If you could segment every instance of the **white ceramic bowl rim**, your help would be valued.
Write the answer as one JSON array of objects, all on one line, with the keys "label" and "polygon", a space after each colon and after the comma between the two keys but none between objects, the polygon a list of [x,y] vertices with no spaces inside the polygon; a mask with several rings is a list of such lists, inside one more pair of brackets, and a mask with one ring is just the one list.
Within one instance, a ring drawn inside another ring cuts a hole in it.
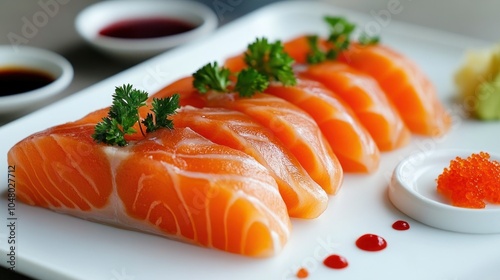
[{"label": "white ceramic bowl rim", "polygon": [[[456,150],[452,149],[424,153],[424,152],[416,154],[401,161],[397,166],[394,171],[388,194],[391,201],[398,209],[410,217],[423,223],[441,229],[465,233],[500,233],[500,205],[488,205],[483,209],[473,209],[453,206],[449,204],[437,193],[435,180],[439,174],[441,174],[444,168],[449,166],[449,161],[458,156],[464,158],[480,151],[464,150]],[[490,153],[491,159],[500,161],[500,155],[492,153]]]},{"label": "white ceramic bowl rim", "polygon": [[[123,50],[159,50],[169,48],[188,41],[192,39],[210,32],[217,27],[217,18],[215,14],[211,9],[200,3],[186,0],[151,1],[131,1],[133,0],[121,1],[116,0],[114,1],[107,1],[94,4],[88,7],[79,14],[76,20],[76,28],[85,40],[93,44],[110,49]],[[146,17],[147,16],[164,16],[189,22],[195,24],[195,28],[189,31],[173,35],[163,37],[139,39],[129,39],[108,37],[99,35],[100,30],[109,25],[118,21],[123,20]]]},{"label": "white ceramic bowl rim", "polygon": [[33,105],[58,94],[71,83],[74,73],[72,65],[62,56],[53,52],[43,49],[25,46],[18,46],[14,47],[10,45],[0,46],[0,68],[12,68],[16,67],[38,70],[49,74],[54,77],[54,81],[43,87],[27,92],[4,96],[0,96],[0,113],[18,110]]}]

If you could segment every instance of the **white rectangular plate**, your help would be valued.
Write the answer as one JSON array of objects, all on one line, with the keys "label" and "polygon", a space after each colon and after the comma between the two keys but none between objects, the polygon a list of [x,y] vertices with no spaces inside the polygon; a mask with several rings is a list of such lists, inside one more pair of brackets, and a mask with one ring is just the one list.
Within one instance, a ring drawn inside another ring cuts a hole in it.
[{"label": "white rectangular plate", "polygon": [[[364,26],[377,24],[382,31],[382,41],[416,61],[437,86],[442,100],[456,118],[450,133],[442,139],[413,137],[411,144],[403,149],[383,155],[380,169],[372,175],[347,175],[340,193],[332,199],[326,212],[316,220],[294,220],[291,239],[281,254],[270,259],[253,259],[189,245],[147,234],[119,229],[59,214],[43,209],[16,203],[16,226],[17,270],[40,279],[236,279],[293,279],[298,267],[307,267],[311,279],[480,279],[484,276],[500,275],[500,234],[480,235],[454,233],[429,227],[407,217],[392,206],[387,197],[388,180],[397,162],[406,156],[422,150],[429,151],[445,148],[467,148],[499,153],[500,123],[482,123],[461,118],[458,108],[451,101],[454,91],[452,75],[461,62],[465,48],[484,46],[484,42],[394,22],[383,26],[372,17],[337,8],[325,3],[306,1],[300,2],[288,1],[266,7],[223,27],[212,36],[166,53],[92,86],[61,101],[0,128],[0,191],[5,195],[7,187],[6,153],[11,146],[30,134],[54,125],[78,119],[89,112],[109,105],[114,87],[126,83],[131,83],[152,93],[178,78],[190,74],[205,63],[226,58],[241,51],[258,36],[284,40],[306,32],[323,33],[327,31],[321,19],[325,14],[341,15]],[[388,241],[387,250],[371,253],[358,250],[353,242],[364,233],[376,233]],[[7,266],[7,204],[2,198],[0,234],[1,266]],[[327,269],[322,263],[323,258],[333,253],[347,257],[350,266],[342,270]],[[391,228],[392,223],[400,218],[406,220],[412,225],[409,231],[396,231]]]}]

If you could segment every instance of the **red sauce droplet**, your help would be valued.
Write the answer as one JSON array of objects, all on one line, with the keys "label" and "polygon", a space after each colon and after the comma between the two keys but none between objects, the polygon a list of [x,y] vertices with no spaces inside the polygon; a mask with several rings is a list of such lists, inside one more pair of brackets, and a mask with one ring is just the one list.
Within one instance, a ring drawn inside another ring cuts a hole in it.
[{"label": "red sauce droplet", "polygon": [[102,29],[99,33],[99,35],[117,38],[134,39],[156,38],[173,35],[189,31],[195,28],[196,26],[188,22],[169,18],[144,18],[140,19],[135,19],[119,21],[112,24]]},{"label": "red sauce droplet", "polygon": [[347,261],[344,257],[335,254],[329,256],[323,261],[324,265],[330,268],[337,269],[342,269],[348,266],[348,262]]},{"label": "red sauce droplet", "polygon": [[392,226],[393,229],[402,231],[407,230],[411,227],[410,226],[408,222],[401,220],[397,220],[399,221],[394,222]]},{"label": "red sauce droplet", "polygon": [[368,251],[379,251],[384,249],[387,247],[387,243],[384,238],[374,234],[365,234],[358,238],[356,242],[357,247],[363,250]]},{"label": "red sauce droplet", "polygon": [[300,268],[297,272],[297,275],[296,273],[297,278],[302,279],[306,278],[310,275],[309,274],[308,270],[304,268]]},{"label": "red sauce droplet", "polygon": [[25,68],[5,68],[0,70],[0,85],[2,85],[0,88],[0,96],[14,95],[15,94],[26,92],[40,88],[52,83],[55,79],[49,74],[38,70]]}]

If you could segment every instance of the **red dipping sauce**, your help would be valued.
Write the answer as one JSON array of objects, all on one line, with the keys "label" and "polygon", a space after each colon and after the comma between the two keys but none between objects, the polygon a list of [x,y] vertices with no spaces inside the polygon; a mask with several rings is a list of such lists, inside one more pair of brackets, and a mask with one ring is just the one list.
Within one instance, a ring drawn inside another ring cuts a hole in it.
[{"label": "red dipping sauce", "polygon": [[397,220],[399,221],[394,222],[392,226],[393,229],[401,231],[408,230],[410,227],[409,223],[405,221],[401,220]]},{"label": "red dipping sauce", "polygon": [[99,35],[104,36],[125,39],[139,39],[156,38],[174,35],[186,32],[197,27],[192,23],[176,19],[170,18],[156,17],[158,18],[144,18],[124,20],[116,22],[100,30]]},{"label": "red dipping sauce", "polygon": [[339,255],[334,254],[329,256],[323,261],[324,265],[330,268],[335,269],[342,269],[347,267],[348,265],[348,261],[343,257]]},{"label": "red dipping sauce", "polygon": [[387,243],[384,238],[374,234],[365,234],[357,239],[356,243],[357,247],[363,250],[368,251],[380,251],[386,248],[387,247]]}]

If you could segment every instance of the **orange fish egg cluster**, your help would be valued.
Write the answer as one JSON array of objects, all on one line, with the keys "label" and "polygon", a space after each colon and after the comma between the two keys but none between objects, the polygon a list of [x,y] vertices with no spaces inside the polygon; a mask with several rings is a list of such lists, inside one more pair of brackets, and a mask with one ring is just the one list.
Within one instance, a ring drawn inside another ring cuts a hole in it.
[{"label": "orange fish egg cluster", "polygon": [[437,191],[450,199],[454,206],[470,208],[484,208],[487,202],[500,204],[500,164],[498,161],[490,160],[490,154],[483,152],[472,155],[465,159],[458,157],[450,162],[450,166],[444,169],[443,173],[438,176],[437,180]]}]

